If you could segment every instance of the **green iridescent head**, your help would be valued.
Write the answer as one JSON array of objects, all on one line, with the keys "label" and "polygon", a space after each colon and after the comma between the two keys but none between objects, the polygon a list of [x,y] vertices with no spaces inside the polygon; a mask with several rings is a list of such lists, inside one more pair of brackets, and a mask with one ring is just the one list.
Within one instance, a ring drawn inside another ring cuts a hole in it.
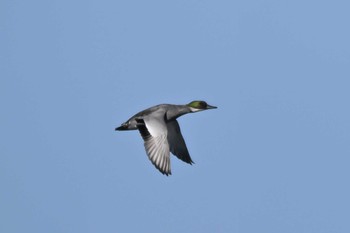
[{"label": "green iridescent head", "polygon": [[204,101],[193,101],[191,102],[190,103],[186,105],[191,108],[193,112],[198,111],[210,109],[214,109],[218,107],[212,106],[208,104]]}]

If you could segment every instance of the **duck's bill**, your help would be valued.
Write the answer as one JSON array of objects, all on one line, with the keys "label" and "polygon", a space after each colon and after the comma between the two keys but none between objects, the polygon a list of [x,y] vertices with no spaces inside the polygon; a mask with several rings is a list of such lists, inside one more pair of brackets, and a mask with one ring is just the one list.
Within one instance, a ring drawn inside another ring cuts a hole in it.
[{"label": "duck's bill", "polygon": [[215,106],[207,105],[207,109],[216,109],[218,107]]}]

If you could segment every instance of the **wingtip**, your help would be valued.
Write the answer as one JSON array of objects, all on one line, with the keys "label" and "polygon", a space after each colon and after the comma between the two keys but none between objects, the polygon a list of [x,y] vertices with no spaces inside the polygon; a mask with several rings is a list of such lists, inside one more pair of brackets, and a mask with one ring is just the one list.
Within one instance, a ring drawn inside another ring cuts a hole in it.
[{"label": "wingtip", "polygon": [[168,176],[172,175],[171,170],[164,170],[160,168],[160,167],[153,163],[158,171],[163,174],[163,175]]},{"label": "wingtip", "polygon": [[156,167],[162,174],[168,176],[172,175],[171,171],[166,171],[159,169],[161,168]]}]

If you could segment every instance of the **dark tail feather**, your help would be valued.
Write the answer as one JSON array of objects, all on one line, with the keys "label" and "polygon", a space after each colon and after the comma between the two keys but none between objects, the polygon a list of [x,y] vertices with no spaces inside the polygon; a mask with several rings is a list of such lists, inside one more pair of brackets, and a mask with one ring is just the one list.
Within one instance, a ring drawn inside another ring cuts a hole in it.
[{"label": "dark tail feather", "polygon": [[119,131],[128,130],[128,125],[122,125],[119,127],[115,128],[116,132],[118,130]]}]

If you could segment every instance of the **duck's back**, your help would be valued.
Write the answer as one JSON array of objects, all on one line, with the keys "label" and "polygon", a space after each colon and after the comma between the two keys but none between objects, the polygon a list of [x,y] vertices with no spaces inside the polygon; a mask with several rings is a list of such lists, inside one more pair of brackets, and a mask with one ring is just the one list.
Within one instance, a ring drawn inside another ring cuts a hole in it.
[{"label": "duck's back", "polygon": [[139,117],[143,117],[148,115],[152,115],[154,113],[164,111],[165,114],[166,112],[169,108],[170,104],[159,104],[161,105],[157,105],[144,110],[134,115],[132,118]]},{"label": "duck's back", "polygon": [[122,126],[117,128],[117,130],[136,130],[137,128],[137,123],[138,125],[137,119],[152,118],[158,118],[161,120],[173,120],[177,118],[177,117],[189,112],[188,108],[187,108],[182,105],[165,104],[161,104],[149,108],[142,111],[136,114],[129,119],[124,124],[123,122]]}]

